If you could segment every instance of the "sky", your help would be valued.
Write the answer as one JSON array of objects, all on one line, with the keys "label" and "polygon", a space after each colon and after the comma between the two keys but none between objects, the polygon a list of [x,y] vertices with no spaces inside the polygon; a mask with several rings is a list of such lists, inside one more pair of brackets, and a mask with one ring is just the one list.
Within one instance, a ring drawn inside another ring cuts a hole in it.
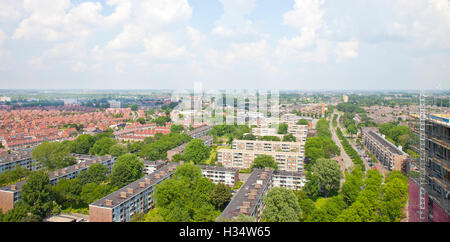
[{"label": "sky", "polygon": [[323,90],[450,89],[450,0],[220,0],[0,0],[0,89],[192,89],[195,82],[201,82],[204,89],[278,89]]}]

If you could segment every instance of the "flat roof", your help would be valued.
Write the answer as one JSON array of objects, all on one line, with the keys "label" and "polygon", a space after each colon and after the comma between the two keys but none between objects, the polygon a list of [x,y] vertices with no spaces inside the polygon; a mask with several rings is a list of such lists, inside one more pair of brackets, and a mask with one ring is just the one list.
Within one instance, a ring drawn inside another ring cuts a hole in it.
[{"label": "flat roof", "polygon": [[[82,170],[86,169],[93,164],[97,163],[101,163],[112,159],[112,157],[106,156],[94,156],[82,155],[85,160],[86,158],[86,160],[77,164],[70,166],[54,171],[49,172],[49,180],[51,181],[57,179],[66,175],[74,172],[78,170]],[[24,183],[25,185],[26,180],[23,180],[16,183],[5,186],[0,188],[0,190],[5,191],[11,191],[15,192],[20,191],[23,185]],[[12,185],[16,185],[15,191],[10,188]],[[81,164],[85,164],[85,167],[81,167]],[[58,175],[55,174],[55,172],[58,172]],[[81,158],[78,156],[76,156],[76,158]],[[65,170],[64,174],[62,171]]]},{"label": "flat roof", "polygon": [[295,171],[293,171],[277,170],[273,172],[273,175],[276,176],[288,176],[301,177],[305,177],[306,173],[305,172]]},{"label": "flat roof", "polygon": [[198,166],[203,170],[207,170],[224,171],[237,172],[240,170],[237,168],[225,167],[217,166],[201,165]]},{"label": "flat roof", "polygon": [[[165,179],[169,176],[173,174],[173,173],[179,165],[179,163],[169,163],[169,164],[131,183],[125,186],[90,204],[91,205],[95,206],[113,208],[125,202],[134,197],[134,196]],[[112,202],[111,206],[106,205],[106,200],[111,200]],[[122,192],[128,193],[127,194],[126,198],[122,198],[121,195]],[[133,189],[133,194],[129,194],[128,191],[129,188]],[[144,182],[146,187],[141,187],[139,183]],[[149,184],[145,183],[146,180],[147,179],[151,180]],[[163,173],[165,174],[157,178],[157,175]]]},{"label": "flat roof", "polygon": [[373,131],[374,130],[370,130],[366,133],[369,134],[371,136],[384,147],[386,148],[392,153],[399,155],[404,155],[407,154],[397,148],[398,147],[388,141],[379,134]]},{"label": "flat roof", "polygon": [[[233,218],[237,216],[241,213],[240,209],[244,202],[249,202],[250,205],[247,211],[248,213],[252,212],[255,208],[260,197],[263,196],[263,190],[265,186],[269,183],[273,174],[273,170],[254,169],[250,175],[234,197],[218,218]],[[250,199],[248,196],[252,189],[255,189],[256,191],[255,199]],[[262,181],[261,187],[257,189],[256,185],[258,180]],[[266,174],[266,179],[261,179],[261,175],[264,173]]]},{"label": "flat roof", "polygon": [[19,151],[11,151],[11,153],[5,152],[0,153],[0,164],[5,164],[18,161],[20,160],[29,159],[31,158],[31,150],[23,150]]}]

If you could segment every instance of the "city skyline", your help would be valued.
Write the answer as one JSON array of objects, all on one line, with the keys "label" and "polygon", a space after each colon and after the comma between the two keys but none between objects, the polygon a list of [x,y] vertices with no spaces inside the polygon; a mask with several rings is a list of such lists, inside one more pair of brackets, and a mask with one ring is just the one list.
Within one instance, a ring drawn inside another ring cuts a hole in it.
[{"label": "city skyline", "polygon": [[445,0],[417,1],[357,1],[299,0],[281,1],[253,0],[203,1],[197,0],[145,1],[125,0],[93,1],[48,0],[36,2],[25,0],[21,1],[1,0],[0,21],[0,84],[3,89],[84,89],[95,90],[178,89],[191,89],[194,82],[202,82],[205,89],[248,89],[252,88],[290,90],[417,90],[421,89],[450,90],[450,73],[450,2]]}]

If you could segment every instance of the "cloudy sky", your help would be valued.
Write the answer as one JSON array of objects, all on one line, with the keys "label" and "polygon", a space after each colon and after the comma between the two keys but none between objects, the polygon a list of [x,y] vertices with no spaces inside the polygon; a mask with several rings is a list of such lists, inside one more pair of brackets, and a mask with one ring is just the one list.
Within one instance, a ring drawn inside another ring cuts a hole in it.
[{"label": "cloudy sky", "polygon": [[450,1],[444,0],[184,0],[0,0],[0,89],[17,88],[70,89],[126,89],[193,88],[194,82],[202,82],[204,88],[263,88],[316,90],[325,89],[408,89],[431,88],[450,89]]}]

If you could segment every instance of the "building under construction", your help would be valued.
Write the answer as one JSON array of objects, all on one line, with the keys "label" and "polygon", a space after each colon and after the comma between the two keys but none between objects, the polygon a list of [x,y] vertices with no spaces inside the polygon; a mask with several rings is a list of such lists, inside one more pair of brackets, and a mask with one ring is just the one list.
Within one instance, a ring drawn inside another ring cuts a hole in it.
[{"label": "building under construction", "polygon": [[[417,135],[416,143],[410,146],[422,155],[419,160],[411,160],[409,170],[418,172],[416,176],[411,176],[409,180],[409,194],[408,217],[409,222],[449,222],[450,218],[449,213],[450,209],[449,198],[449,184],[450,178],[449,173],[450,153],[449,149],[450,139],[450,125],[449,121],[450,115],[446,114],[431,114],[424,112],[421,120],[420,115],[410,115],[415,119],[410,125],[411,130]],[[422,121],[422,125],[418,124]]]}]

